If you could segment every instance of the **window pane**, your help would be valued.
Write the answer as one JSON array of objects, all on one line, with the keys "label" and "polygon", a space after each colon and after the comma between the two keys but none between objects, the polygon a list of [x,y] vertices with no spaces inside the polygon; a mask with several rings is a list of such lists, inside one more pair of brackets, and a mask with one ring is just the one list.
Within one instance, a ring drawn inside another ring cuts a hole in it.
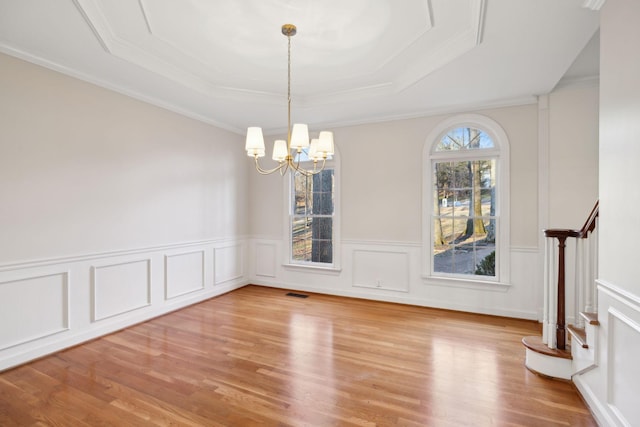
[{"label": "window pane", "polygon": [[328,263],[332,263],[332,253],[333,255],[332,240],[314,240],[312,244],[312,261],[315,262]]},{"label": "window pane", "polygon": [[434,253],[439,253],[444,251],[449,248],[448,242],[452,241],[453,229],[453,220],[449,218],[440,218],[436,217],[433,222],[434,238]]},{"label": "window pane", "polygon": [[495,214],[495,210],[494,189],[482,189],[481,192],[481,216],[490,216]]},{"label": "window pane", "polygon": [[486,245],[488,246],[478,248],[476,254],[476,264],[474,272],[475,275],[478,275],[495,277],[495,245]]},{"label": "window pane", "polygon": [[495,184],[495,160],[485,160],[481,161],[478,161],[479,167],[480,179],[482,189],[487,189],[492,188]]},{"label": "window pane", "polygon": [[458,190],[453,192],[454,196],[454,200],[453,204],[454,210],[454,214],[456,217],[463,216],[469,216],[469,194],[470,194],[469,190]]},{"label": "window pane", "polygon": [[453,260],[454,252],[451,246],[446,246],[442,252],[434,253],[433,262],[433,266],[434,272],[441,273],[455,273],[454,266],[454,258]]},{"label": "window pane", "polygon": [[[484,239],[477,241],[475,245],[476,255],[476,262],[474,274],[484,276],[490,276],[495,277],[496,273],[496,250],[495,237],[491,240],[486,236]],[[485,223],[485,228],[489,230],[493,229],[495,232],[495,220],[487,220]],[[496,236],[494,232],[492,236]]]},{"label": "window pane", "polygon": [[294,174],[294,187],[295,192],[293,209],[295,214],[301,214],[303,215],[308,212],[310,213],[312,209],[312,201],[311,197],[312,187],[312,182],[310,178],[298,173]]},{"label": "window pane", "polygon": [[461,127],[452,130],[442,137],[439,143],[436,147],[436,152],[447,151],[473,150],[493,148],[494,144],[491,138],[484,132],[475,128]]},{"label": "window pane", "polygon": [[311,217],[295,217],[293,221],[292,244],[293,251],[292,256],[293,260],[300,261],[328,263],[332,263],[332,231],[333,219],[330,217],[315,218]]},{"label": "window pane", "polygon": [[470,162],[464,161],[466,162],[458,162],[452,163],[452,167],[454,175],[453,183],[452,187],[458,189],[467,189],[471,187],[470,170]]},{"label": "window pane", "polygon": [[435,164],[436,168],[435,174],[436,176],[435,183],[438,189],[445,190],[449,188],[453,187],[453,173],[454,171],[452,162],[439,162]]},{"label": "window pane", "polygon": [[292,228],[292,257],[294,260],[305,261],[311,261],[311,234],[310,219],[303,217],[294,217]]},{"label": "window pane", "polygon": [[333,170],[324,171],[316,175],[311,178],[312,182],[313,204],[314,208],[312,212],[313,214],[322,215],[329,215],[333,213]]},{"label": "window pane", "polygon": [[453,202],[451,189],[453,180],[453,171],[451,162],[442,163],[440,162],[435,164],[435,171],[433,180],[434,186],[434,214],[439,215],[453,214],[452,213]]},{"label": "window pane", "polygon": [[312,222],[313,227],[312,230],[312,238],[322,240],[331,240],[332,236],[332,218],[328,217],[316,217]]},{"label": "window pane", "polygon": [[[434,222],[434,230],[441,226],[444,239],[434,242],[433,268],[435,273],[469,274],[489,276],[495,276],[495,219],[475,220],[471,218],[457,218],[453,220],[440,219],[436,218]],[[476,233],[468,234],[471,228],[478,226],[476,221],[479,221],[486,232],[482,234]],[[437,231],[434,235],[438,235]]]}]

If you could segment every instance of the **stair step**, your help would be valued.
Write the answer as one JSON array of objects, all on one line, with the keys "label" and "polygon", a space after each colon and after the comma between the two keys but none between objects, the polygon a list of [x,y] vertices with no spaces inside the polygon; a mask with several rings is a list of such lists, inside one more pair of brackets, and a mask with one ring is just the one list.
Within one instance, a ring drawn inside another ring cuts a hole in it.
[{"label": "stair step", "polygon": [[538,336],[527,336],[522,339],[522,342],[526,348],[538,353],[549,356],[566,359],[573,359],[570,351],[554,349],[549,348],[546,344],[542,342],[542,337]]},{"label": "stair step", "polygon": [[573,341],[577,344],[583,348],[588,348],[587,341],[586,332],[584,328],[580,328],[573,325],[567,325],[567,329],[571,336]]},{"label": "stair step", "polygon": [[600,324],[598,320],[598,313],[586,312],[581,312],[580,314],[585,320],[588,324],[597,326]]}]

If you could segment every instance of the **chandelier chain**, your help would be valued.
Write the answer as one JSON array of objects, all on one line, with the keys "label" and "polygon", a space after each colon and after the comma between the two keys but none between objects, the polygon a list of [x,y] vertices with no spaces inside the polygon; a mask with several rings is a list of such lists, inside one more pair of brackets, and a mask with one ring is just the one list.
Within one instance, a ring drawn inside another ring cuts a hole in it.
[{"label": "chandelier chain", "polygon": [[287,68],[288,66],[287,83],[287,95],[288,115],[287,138],[287,144],[289,149],[290,149],[289,145],[291,140],[291,35],[287,33],[288,45],[288,61]]}]

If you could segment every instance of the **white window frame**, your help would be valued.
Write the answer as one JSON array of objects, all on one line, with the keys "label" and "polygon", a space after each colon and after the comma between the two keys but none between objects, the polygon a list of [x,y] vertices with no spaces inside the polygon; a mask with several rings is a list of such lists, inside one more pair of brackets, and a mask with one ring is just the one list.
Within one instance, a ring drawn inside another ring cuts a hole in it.
[{"label": "white window frame", "polygon": [[[340,157],[337,147],[334,147],[335,152],[332,159],[326,162],[325,168],[330,168],[334,170],[334,186],[333,190],[334,204],[334,208],[332,226],[332,263],[323,263],[300,261],[293,260],[292,251],[292,212],[291,208],[293,201],[293,172],[288,172],[287,177],[283,179],[284,203],[284,232],[285,252],[283,266],[288,269],[297,270],[337,273],[341,272],[341,247],[340,232],[341,228],[340,201],[340,181],[341,177],[340,170]],[[301,162],[300,165],[306,169],[313,169],[313,162]]]},{"label": "white window frame", "polygon": [[[509,143],[506,133],[498,123],[488,117],[476,114],[466,114],[452,117],[441,122],[428,134],[423,150],[422,226],[423,250],[423,268],[422,277],[427,284],[481,288],[495,287],[501,289],[510,284],[510,200]],[[496,223],[498,227],[498,235],[496,241],[496,274],[495,279],[477,275],[442,275],[433,272],[433,243],[432,214],[434,210],[433,201],[433,169],[436,162],[449,160],[458,161],[492,159],[496,158]],[[437,152],[436,148],[444,135],[453,130],[462,127],[476,128],[486,133],[494,143],[494,148],[464,151],[459,151],[454,154],[450,152]]]}]

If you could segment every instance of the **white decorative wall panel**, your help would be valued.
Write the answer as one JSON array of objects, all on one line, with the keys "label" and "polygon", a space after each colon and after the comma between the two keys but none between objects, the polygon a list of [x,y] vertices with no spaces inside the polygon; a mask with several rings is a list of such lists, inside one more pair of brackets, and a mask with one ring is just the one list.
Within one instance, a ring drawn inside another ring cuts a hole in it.
[{"label": "white decorative wall panel", "polygon": [[408,292],[409,290],[409,254],[405,252],[379,251],[362,250],[354,250],[353,255],[353,286]]},{"label": "white decorative wall panel", "polygon": [[96,321],[131,311],[146,306],[150,305],[150,288],[151,284],[150,269],[151,260],[132,261],[116,264],[93,267],[93,320]]},{"label": "white decorative wall panel", "polygon": [[640,365],[638,361],[638,354],[632,351],[633,348],[640,348],[640,324],[615,308],[610,308],[608,314],[609,331],[608,336],[609,341],[608,350],[609,369],[608,402],[612,410],[622,425],[633,426],[640,425],[640,412],[637,407],[640,394]]},{"label": "white decorative wall panel", "polygon": [[[539,304],[535,291],[538,277],[536,267],[539,256],[537,248],[521,247],[511,250],[510,281],[505,283],[467,281],[463,284],[439,283],[427,282],[423,276],[421,266],[422,246],[418,243],[352,240],[342,240],[342,268],[324,268],[286,265],[280,266],[281,253],[277,252],[286,244],[279,240],[262,238],[254,240],[252,252],[258,264],[271,255],[265,247],[259,249],[258,245],[272,246],[276,249],[275,276],[262,275],[257,272],[266,273],[267,267],[254,268],[249,281],[254,284],[361,298],[448,309],[527,319],[539,319],[536,309]],[[258,254],[262,251],[263,260]]]},{"label": "white decorative wall panel", "polygon": [[257,276],[276,277],[276,245],[269,243],[256,243],[256,264],[255,271]]},{"label": "white decorative wall panel", "polygon": [[640,353],[640,296],[603,279],[597,279],[599,322],[597,342],[595,348],[597,365],[594,369],[572,378],[574,383],[591,409],[599,425],[623,427],[640,426],[640,407],[637,400],[640,395],[640,366],[637,361]]},{"label": "white decorative wall panel", "polygon": [[195,291],[200,290],[204,288],[204,251],[189,252],[165,256],[165,297],[167,300]]},{"label": "white decorative wall panel", "polygon": [[231,245],[229,246],[219,247],[215,248],[214,256],[215,276],[214,283],[218,284],[235,279],[240,279],[243,275],[243,260],[242,245]]},{"label": "white decorative wall panel", "polygon": [[0,282],[0,302],[2,307],[0,315],[0,350],[48,336],[69,329],[69,285],[68,272],[35,277],[28,277],[17,280]]},{"label": "white decorative wall panel", "polygon": [[[46,259],[0,265],[0,371],[80,343],[244,286],[242,256],[246,243],[240,240],[221,239],[168,245],[105,253],[88,253],[66,258]],[[217,252],[216,266],[219,280],[229,279],[218,286],[212,287],[215,248],[221,248]]]}]

